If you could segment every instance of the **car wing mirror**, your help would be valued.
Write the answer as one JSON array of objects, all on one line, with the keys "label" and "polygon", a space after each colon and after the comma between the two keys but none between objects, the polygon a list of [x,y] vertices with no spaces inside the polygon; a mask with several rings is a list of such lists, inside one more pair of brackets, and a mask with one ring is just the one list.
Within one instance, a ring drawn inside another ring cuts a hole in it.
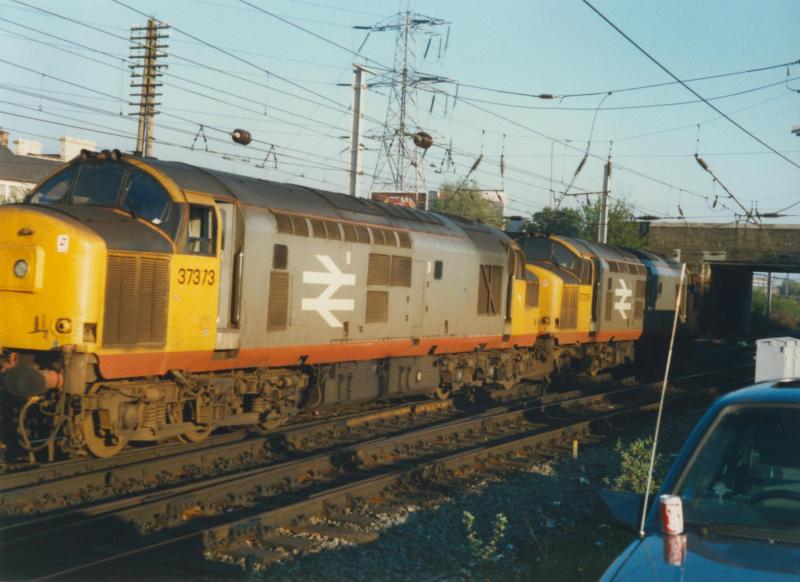
[{"label": "car wing mirror", "polygon": [[636,493],[613,491],[605,489],[597,491],[598,501],[601,511],[609,521],[630,531],[637,532],[639,528],[642,513],[642,507],[644,500],[644,496]]}]

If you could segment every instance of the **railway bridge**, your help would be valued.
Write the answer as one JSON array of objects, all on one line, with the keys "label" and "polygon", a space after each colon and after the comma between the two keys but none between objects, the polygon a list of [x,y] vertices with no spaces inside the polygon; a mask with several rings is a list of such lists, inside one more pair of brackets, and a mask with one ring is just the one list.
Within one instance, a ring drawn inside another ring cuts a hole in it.
[{"label": "railway bridge", "polygon": [[699,325],[701,330],[716,335],[724,335],[748,333],[750,329],[750,309],[752,297],[752,272],[800,273],[800,225],[783,224],[762,226],[747,224],[729,225],[706,223],[673,222],[652,224],[647,234],[650,250],[669,256],[680,257],[697,276],[695,288],[698,293],[697,300],[701,301]]}]

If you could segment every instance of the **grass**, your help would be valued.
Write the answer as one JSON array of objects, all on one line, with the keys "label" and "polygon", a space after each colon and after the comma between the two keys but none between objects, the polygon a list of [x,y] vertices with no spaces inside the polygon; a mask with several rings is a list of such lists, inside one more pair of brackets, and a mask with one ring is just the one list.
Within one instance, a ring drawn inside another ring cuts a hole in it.
[{"label": "grass", "polygon": [[580,582],[597,580],[603,573],[612,561],[635,537],[635,533],[593,519],[578,533],[573,536],[561,539],[548,545],[543,556],[532,557],[528,570],[530,576],[524,579],[538,581],[557,580],[561,582]]}]

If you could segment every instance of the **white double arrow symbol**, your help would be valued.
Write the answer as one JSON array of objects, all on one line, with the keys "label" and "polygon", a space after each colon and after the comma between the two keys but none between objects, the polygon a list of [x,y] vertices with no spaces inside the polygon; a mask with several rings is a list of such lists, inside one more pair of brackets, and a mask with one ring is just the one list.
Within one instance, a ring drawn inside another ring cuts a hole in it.
[{"label": "white double arrow symbol", "polygon": [[627,312],[632,308],[629,300],[632,295],[632,290],[627,288],[626,282],[622,279],[618,279],[620,286],[620,288],[614,290],[614,295],[620,299],[614,303],[614,308],[620,313],[621,317],[627,320],[628,316]]},{"label": "white double arrow symbol", "polygon": [[315,255],[316,259],[328,270],[324,272],[303,272],[303,283],[315,285],[328,285],[317,298],[303,298],[301,309],[305,311],[316,311],[330,327],[342,327],[342,323],[333,315],[331,311],[354,311],[354,299],[333,299],[332,296],[343,286],[354,286],[356,281],[355,274],[342,273],[330,257],[325,255]]}]

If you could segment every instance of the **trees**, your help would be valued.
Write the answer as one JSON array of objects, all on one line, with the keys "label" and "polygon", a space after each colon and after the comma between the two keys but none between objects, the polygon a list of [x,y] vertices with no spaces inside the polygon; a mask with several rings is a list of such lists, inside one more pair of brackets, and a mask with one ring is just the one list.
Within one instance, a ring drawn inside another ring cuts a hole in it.
[{"label": "trees", "polygon": [[498,228],[502,228],[503,220],[501,208],[485,198],[473,183],[466,186],[458,187],[452,184],[444,184],[441,188],[435,206],[433,210],[474,220],[478,220]]},{"label": "trees", "polygon": [[[589,240],[597,240],[597,234],[600,212],[600,206],[599,201],[587,201],[582,203],[576,208],[560,208],[556,210],[550,208],[546,208],[534,214],[529,223],[528,231],[543,234],[559,234],[565,236],[581,238]],[[616,199],[609,205],[608,234],[608,244],[637,248],[646,248],[646,239],[640,235],[639,224],[636,220],[634,213],[623,200]]]}]

